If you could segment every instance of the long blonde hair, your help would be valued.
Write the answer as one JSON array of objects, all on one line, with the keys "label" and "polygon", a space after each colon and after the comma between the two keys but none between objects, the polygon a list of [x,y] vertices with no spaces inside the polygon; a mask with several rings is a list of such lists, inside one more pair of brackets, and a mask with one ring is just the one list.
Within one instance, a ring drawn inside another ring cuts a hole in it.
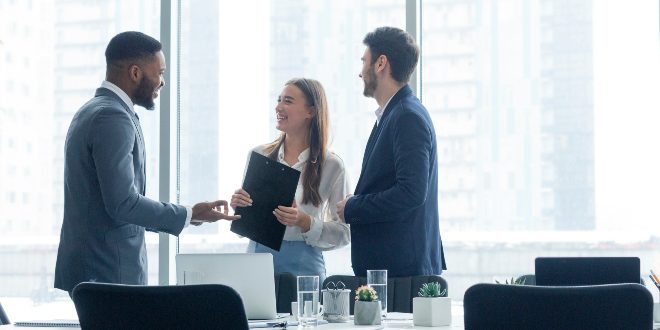
[{"label": "long blonde hair", "polygon": [[[320,184],[322,169],[326,156],[329,133],[328,105],[324,89],[320,82],[313,79],[303,78],[295,78],[288,81],[284,86],[291,85],[295,86],[303,92],[307,105],[314,109],[314,116],[311,121],[310,125],[309,140],[309,146],[310,152],[309,157],[302,173],[303,197],[303,204],[311,203],[315,206],[319,206],[321,202],[321,198],[318,190]],[[284,142],[287,134],[283,132],[276,140],[266,146],[265,151],[269,158],[277,160],[278,151]]]}]

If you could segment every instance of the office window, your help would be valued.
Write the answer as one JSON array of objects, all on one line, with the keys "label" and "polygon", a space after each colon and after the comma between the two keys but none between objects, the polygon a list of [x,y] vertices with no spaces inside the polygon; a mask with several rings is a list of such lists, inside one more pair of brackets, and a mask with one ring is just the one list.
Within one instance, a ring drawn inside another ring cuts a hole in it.
[{"label": "office window", "polygon": [[[70,299],[65,292],[53,289],[54,270],[63,212],[63,181],[64,141],[73,113],[89,99],[105,77],[105,47],[112,36],[124,30],[138,30],[159,38],[159,0],[137,2],[125,0],[91,1],[75,0],[45,0],[41,1],[2,1],[0,13],[0,70],[4,83],[0,85],[0,190],[3,196],[0,200],[0,221],[4,230],[0,234],[0,299],[12,321],[31,319],[36,315],[55,318],[75,317],[75,313],[65,302]],[[158,109],[151,113],[137,107],[145,136],[148,157],[147,176],[147,195],[157,199],[158,177]],[[150,283],[157,283],[157,238],[155,234],[148,234],[148,251],[150,259]]]},{"label": "office window", "polygon": [[[331,148],[342,158],[349,172],[352,188],[356,184],[367,139],[374,122],[375,101],[362,96],[363,84],[359,76],[364,48],[362,41],[366,33],[384,24],[405,28],[405,2],[395,0],[325,1],[264,1],[259,3],[215,2],[196,0],[181,0],[181,104],[179,110],[179,157],[178,176],[181,202],[187,204],[219,198],[229,200],[233,191],[240,187],[249,151],[255,146],[271,142],[279,134],[275,129],[275,102],[286,81],[295,77],[317,78],[323,85],[329,101],[331,128]],[[222,221],[216,224],[187,228],[179,238],[179,252],[244,252],[248,241],[230,232],[228,223]],[[328,274],[351,273],[349,248],[325,254]],[[249,24],[244,13],[249,13]]]},{"label": "office window", "polygon": [[[467,288],[476,282],[533,273],[534,257],[541,255],[632,255],[641,257],[643,271],[655,266],[660,255],[658,211],[649,200],[660,181],[660,158],[653,143],[660,137],[653,125],[660,118],[656,110],[660,105],[656,89],[660,85],[658,55],[658,2],[638,2],[624,4],[585,0],[573,1],[569,7],[562,1],[498,1],[494,2],[426,0],[422,2],[422,100],[433,116],[440,146],[453,145],[457,151],[440,153],[440,224],[449,270],[443,275],[451,284],[450,296],[460,299]],[[528,257],[512,259],[506,255],[515,249],[529,251]],[[456,197],[466,192],[474,196],[471,205]],[[474,158],[466,159],[464,144],[474,147]],[[457,119],[466,114],[470,115],[475,124]],[[456,178],[470,175],[476,179],[456,182]]]},{"label": "office window", "polygon": [[[660,139],[657,88],[660,84],[657,2],[611,3],[584,0],[569,7],[557,0],[479,2],[471,1],[422,0],[421,99],[430,111],[438,135],[441,227],[449,269],[443,276],[452,284],[451,296],[458,300],[472,283],[533,272],[534,255],[640,255],[643,269],[660,267],[659,227],[655,187],[660,186],[660,161],[654,143]],[[405,26],[405,2],[394,0],[325,1],[267,1],[256,4],[181,0],[178,82],[179,100],[172,108],[176,113],[174,155],[177,160],[172,184],[179,202],[190,205],[201,200],[227,199],[240,185],[247,155],[251,147],[271,141],[278,133],[274,128],[274,101],[287,79],[302,76],[319,79],[328,93],[332,131],[332,149],[344,159],[353,188],[358,178],[363,150],[374,119],[375,101],[363,97],[359,76],[363,34],[381,25]],[[104,49],[111,36],[123,30],[140,30],[158,38],[159,1],[107,0],[102,2],[45,0],[41,1],[0,1],[0,101],[0,227],[0,298],[13,319],[29,318],[30,314],[61,319],[65,294],[52,289],[54,266],[62,215],[63,142],[72,115],[91,95],[104,77]],[[229,232],[228,222],[189,228],[180,237],[179,252],[244,252],[247,241]],[[148,197],[158,198],[158,113],[139,110],[147,143]],[[350,250],[346,248],[326,254],[328,273],[350,273]],[[150,283],[156,283],[157,237],[149,233]],[[512,251],[502,246],[528,251],[522,258],[509,258]],[[175,58],[168,58],[168,67],[176,68]]]}]

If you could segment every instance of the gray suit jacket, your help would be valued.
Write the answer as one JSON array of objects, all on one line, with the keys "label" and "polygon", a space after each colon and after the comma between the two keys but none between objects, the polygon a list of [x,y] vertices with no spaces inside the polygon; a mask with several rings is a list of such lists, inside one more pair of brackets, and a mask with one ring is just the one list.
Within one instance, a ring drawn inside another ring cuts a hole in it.
[{"label": "gray suit jacket", "polygon": [[182,206],[155,201],[145,197],[145,147],[142,133],[137,115],[113,92],[104,88],[98,88],[94,97],[75,114],[68,130],[65,147],[64,192],[64,214],[55,272],[55,287],[70,292],[76,284],[85,281],[130,284],[147,284],[147,257],[144,237],[145,228],[177,235],[183,230],[187,210]]}]

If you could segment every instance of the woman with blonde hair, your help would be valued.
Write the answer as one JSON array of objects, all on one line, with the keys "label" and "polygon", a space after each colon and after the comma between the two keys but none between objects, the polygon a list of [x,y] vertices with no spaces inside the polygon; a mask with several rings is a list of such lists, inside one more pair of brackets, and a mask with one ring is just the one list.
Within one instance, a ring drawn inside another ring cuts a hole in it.
[{"label": "woman with blonde hair", "polygon": [[[278,221],[287,226],[280,251],[276,251],[253,241],[249,243],[248,252],[267,252],[273,254],[275,273],[289,272],[297,276],[304,275],[319,275],[321,283],[325,277],[325,263],[321,251],[334,249],[344,246],[350,242],[350,229],[337,214],[336,206],[349,192],[347,179],[343,162],[337,155],[328,150],[329,129],[328,108],[325,92],[321,84],[316,80],[304,78],[288,80],[279,96],[275,107],[277,122],[276,128],[282,132],[276,140],[268,144],[256,147],[254,151],[302,172],[292,207],[280,205],[273,212]],[[239,188],[232,196],[230,205],[234,208],[250,206],[252,201],[248,192]]]}]

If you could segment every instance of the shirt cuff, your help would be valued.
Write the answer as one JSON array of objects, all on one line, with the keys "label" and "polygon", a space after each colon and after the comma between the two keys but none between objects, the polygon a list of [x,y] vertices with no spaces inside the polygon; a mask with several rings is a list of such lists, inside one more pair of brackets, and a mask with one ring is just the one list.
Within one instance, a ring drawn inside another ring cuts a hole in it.
[{"label": "shirt cuff", "polygon": [[349,204],[355,195],[348,198],[344,206],[344,221],[346,224],[350,224],[351,221],[348,219],[350,219],[349,214]]},{"label": "shirt cuff", "polygon": [[192,208],[187,206],[185,206],[186,210],[186,219],[184,225],[184,229],[188,227],[190,224],[192,217]]},{"label": "shirt cuff", "polygon": [[319,240],[322,232],[323,226],[323,221],[315,217],[310,216],[311,222],[310,226],[310,230],[304,233],[302,233],[302,235],[306,242],[315,242]]}]

